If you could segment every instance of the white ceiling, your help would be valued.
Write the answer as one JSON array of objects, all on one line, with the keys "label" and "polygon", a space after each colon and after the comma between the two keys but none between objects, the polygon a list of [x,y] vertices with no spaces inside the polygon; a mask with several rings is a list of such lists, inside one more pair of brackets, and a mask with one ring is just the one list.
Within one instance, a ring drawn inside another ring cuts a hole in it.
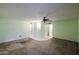
[{"label": "white ceiling", "polygon": [[13,4],[15,3],[12,4],[8,3],[10,4],[5,3],[7,4],[3,3],[5,4],[1,3],[0,6],[0,17],[3,18],[12,19],[27,20],[40,20],[45,16],[50,19],[53,20],[57,20],[62,18],[71,17],[79,16],[79,4],[75,3],[77,4],[65,4],[67,3],[63,4],[47,3],[27,3],[23,4],[25,3],[21,3]]}]

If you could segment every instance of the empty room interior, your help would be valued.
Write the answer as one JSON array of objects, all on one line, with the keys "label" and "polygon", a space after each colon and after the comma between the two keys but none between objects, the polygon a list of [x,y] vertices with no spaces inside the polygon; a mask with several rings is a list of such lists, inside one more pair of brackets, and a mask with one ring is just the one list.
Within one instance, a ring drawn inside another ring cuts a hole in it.
[{"label": "empty room interior", "polygon": [[62,3],[0,3],[0,55],[78,55],[79,53],[79,4],[77,3],[64,3],[66,4]]}]

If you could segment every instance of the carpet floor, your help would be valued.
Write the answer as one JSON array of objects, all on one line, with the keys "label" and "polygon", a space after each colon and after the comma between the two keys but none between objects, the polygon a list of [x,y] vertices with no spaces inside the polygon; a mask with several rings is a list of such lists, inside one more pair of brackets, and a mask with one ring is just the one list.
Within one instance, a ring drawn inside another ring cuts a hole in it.
[{"label": "carpet floor", "polygon": [[45,41],[38,41],[31,38],[24,38],[26,39],[22,39],[9,42],[3,43],[0,44],[0,55],[78,55],[79,53],[79,44],[75,42],[65,40],[53,38],[50,39]]}]

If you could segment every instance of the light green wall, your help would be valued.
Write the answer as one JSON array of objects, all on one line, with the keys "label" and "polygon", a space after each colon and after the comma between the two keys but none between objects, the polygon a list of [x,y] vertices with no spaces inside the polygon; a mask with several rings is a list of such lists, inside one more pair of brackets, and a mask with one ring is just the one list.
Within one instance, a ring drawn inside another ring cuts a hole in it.
[{"label": "light green wall", "polygon": [[[30,35],[33,34],[34,36],[40,38],[38,37],[43,37],[45,32],[45,26],[44,25],[46,24],[42,23],[41,26],[41,30],[39,30],[35,27],[37,27],[36,23],[34,23],[34,28],[32,28],[33,32],[32,30],[32,34],[31,31],[29,28],[29,25],[27,21],[19,20],[12,20],[4,19],[0,19],[0,43],[3,42],[11,41],[14,40],[22,38],[25,38],[33,35]],[[54,30],[54,34],[53,32],[54,36],[54,37],[61,38],[61,39],[65,39],[73,41],[78,41],[77,38],[77,33],[78,33],[78,39],[79,39],[79,32],[78,32],[77,31],[77,24],[79,25],[79,20],[78,22],[77,22],[77,18],[69,18],[69,19],[57,21],[53,22]],[[22,37],[19,37],[20,34]],[[78,25],[78,29],[79,27]]]},{"label": "light green wall", "polygon": [[53,22],[54,30],[54,37],[68,40],[73,41],[79,42],[78,41],[78,36],[77,38],[78,32],[78,18],[74,17],[75,18],[68,18],[63,20],[55,21]]}]

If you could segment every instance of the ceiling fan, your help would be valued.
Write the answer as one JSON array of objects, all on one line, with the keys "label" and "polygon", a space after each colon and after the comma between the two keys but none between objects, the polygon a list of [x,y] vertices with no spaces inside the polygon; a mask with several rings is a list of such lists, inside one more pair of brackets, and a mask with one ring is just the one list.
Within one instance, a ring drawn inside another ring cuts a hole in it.
[{"label": "ceiling fan", "polygon": [[46,23],[51,24],[52,20],[50,20],[45,17],[43,17],[43,22]]}]

